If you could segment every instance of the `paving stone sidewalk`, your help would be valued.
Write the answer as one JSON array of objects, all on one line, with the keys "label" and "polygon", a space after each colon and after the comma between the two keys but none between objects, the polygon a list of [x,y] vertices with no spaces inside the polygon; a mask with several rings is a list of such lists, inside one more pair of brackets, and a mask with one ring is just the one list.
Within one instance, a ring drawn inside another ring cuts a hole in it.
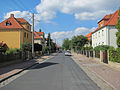
[{"label": "paving stone sidewalk", "polygon": [[72,53],[73,54],[73,58],[78,61],[79,61],[80,65],[81,65],[86,68],[90,71],[96,74],[111,86],[115,89],[113,90],[120,90],[120,71],[119,70],[108,66],[99,62],[96,62],[95,60],[87,58],[87,57],[80,54]]},{"label": "paving stone sidewalk", "polygon": [[22,62],[15,64],[4,67],[0,68],[0,81],[1,83],[4,79],[9,77],[19,72],[23,71],[23,70],[28,68],[38,63],[40,63],[49,58],[54,56],[55,55],[57,54],[55,53],[53,54],[52,54],[48,56],[42,56],[41,58],[29,60],[28,61]]}]

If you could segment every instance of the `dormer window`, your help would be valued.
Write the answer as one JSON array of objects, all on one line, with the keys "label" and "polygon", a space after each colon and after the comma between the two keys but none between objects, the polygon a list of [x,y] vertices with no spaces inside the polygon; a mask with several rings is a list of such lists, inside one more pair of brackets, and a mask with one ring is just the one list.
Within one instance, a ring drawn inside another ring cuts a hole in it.
[{"label": "dormer window", "polygon": [[10,26],[11,24],[11,22],[7,21],[6,24],[6,26]]},{"label": "dormer window", "polygon": [[27,26],[28,31],[29,30],[29,26]]}]

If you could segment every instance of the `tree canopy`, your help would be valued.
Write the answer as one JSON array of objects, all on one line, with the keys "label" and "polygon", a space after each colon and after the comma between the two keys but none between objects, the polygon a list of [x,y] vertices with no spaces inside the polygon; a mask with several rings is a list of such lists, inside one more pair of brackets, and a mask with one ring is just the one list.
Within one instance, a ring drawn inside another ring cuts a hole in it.
[{"label": "tree canopy", "polygon": [[118,20],[116,26],[116,27],[118,30],[117,34],[116,32],[117,41],[117,45],[120,49],[120,8],[119,10],[119,15]]},{"label": "tree canopy", "polygon": [[84,45],[88,43],[88,41],[87,37],[83,36],[84,35],[80,35],[78,36],[74,36],[71,41],[71,46],[74,50],[76,48],[77,49],[81,49]]},{"label": "tree canopy", "polygon": [[62,47],[63,47],[63,49],[67,50],[71,49],[70,48],[71,41],[67,38],[65,39],[64,39]]}]

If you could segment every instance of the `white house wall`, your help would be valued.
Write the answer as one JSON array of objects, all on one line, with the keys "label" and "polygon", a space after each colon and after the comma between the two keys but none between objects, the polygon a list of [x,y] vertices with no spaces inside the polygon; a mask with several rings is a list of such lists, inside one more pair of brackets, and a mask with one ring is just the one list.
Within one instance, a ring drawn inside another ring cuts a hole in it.
[{"label": "white house wall", "polygon": [[117,47],[116,42],[116,36],[117,28],[116,30],[115,26],[106,26],[104,27],[99,29],[99,30],[92,34],[92,46],[93,48],[100,45],[107,45],[112,46],[116,48]]},{"label": "white house wall", "polygon": [[118,32],[118,30],[114,27],[116,26],[109,26],[109,45],[114,47],[117,48],[116,39],[117,41],[116,32]]},{"label": "white house wall", "polygon": [[41,41],[42,40],[34,40],[34,43],[42,44]]},{"label": "white house wall", "polygon": [[107,43],[107,35],[106,37],[107,33],[107,29],[108,28],[104,27],[100,29],[99,30],[92,34],[92,46],[93,48],[100,45],[107,45],[108,41]]}]

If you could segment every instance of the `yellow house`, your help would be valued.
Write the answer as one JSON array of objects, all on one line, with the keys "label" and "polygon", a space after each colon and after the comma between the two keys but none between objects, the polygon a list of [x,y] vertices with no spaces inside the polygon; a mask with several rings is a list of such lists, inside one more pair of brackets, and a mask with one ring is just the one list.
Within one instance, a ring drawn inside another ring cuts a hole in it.
[{"label": "yellow house", "polygon": [[25,42],[30,42],[30,43],[32,42],[32,38],[31,25],[23,18],[16,18],[15,19],[14,14],[10,14],[12,15],[7,19],[0,23],[0,42],[2,42],[2,41],[6,43],[9,49],[10,48],[20,48],[21,44]]}]

